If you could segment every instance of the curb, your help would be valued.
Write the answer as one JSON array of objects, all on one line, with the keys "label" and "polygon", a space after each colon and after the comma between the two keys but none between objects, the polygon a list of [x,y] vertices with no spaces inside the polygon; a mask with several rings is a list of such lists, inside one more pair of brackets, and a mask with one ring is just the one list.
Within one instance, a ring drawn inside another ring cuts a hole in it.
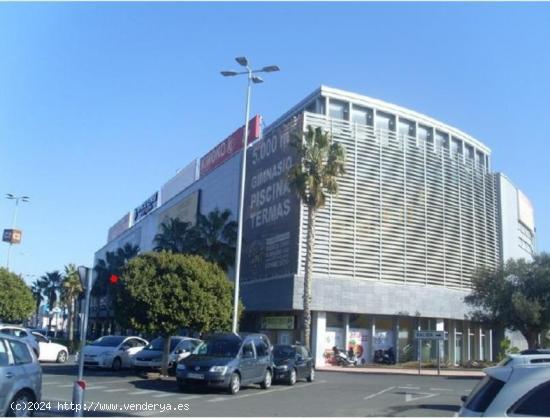
[{"label": "curb", "polygon": [[[418,370],[413,369],[409,370],[403,369],[391,370],[391,369],[357,368],[352,367],[348,368],[320,367],[316,367],[316,371],[331,372],[336,372],[358,374],[371,374],[390,375],[425,376],[438,377],[437,370],[429,369],[421,370],[421,374],[418,374]],[[461,370],[457,371],[441,370],[439,377],[466,378],[480,378],[485,376],[485,373],[479,370],[471,371],[467,371]]]}]

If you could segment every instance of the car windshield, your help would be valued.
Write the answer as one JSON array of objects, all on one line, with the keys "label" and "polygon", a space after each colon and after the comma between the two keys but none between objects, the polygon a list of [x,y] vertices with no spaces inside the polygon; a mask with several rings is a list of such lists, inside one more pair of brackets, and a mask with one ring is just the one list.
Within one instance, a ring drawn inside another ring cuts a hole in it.
[{"label": "car windshield", "polygon": [[201,356],[224,357],[231,358],[235,357],[238,353],[240,348],[241,342],[237,340],[216,339],[214,340],[209,340],[204,342],[195,349],[194,354]]},{"label": "car windshield", "polygon": [[125,337],[119,336],[106,336],[98,339],[94,341],[89,345],[91,346],[112,347],[116,347],[118,346],[123,342],[124,338]]},{"label": "car windshield", "polygon": [[296,354],[296,350],[292,346],[284,345],[278,345],[274,347],[273,354],[274,359],[278,360],[285,359],[294,358]]},{"label": "car windshield", "polygon": [[[144,348],[145,350],[158,351],[162,351],[164,347],[164,338],[160,337],[156,338],[152,341]],[[172,352],[180,342],[182,340],[177,338],[172,338],[170,341],[170,352]]]}]

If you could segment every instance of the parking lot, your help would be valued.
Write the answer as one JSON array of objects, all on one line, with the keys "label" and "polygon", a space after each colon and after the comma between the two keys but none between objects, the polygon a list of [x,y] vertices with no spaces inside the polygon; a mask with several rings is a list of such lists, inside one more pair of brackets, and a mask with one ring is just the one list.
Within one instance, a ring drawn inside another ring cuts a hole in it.
[{"label": "parking lot", "polygon": [[[469,393],[478,380],[474,378],[411,376],[372,374],[356,374],[329,372],[318,372],[314,383],[298,382],[295,386],[275,385],[265,391],[256,386],[245,387],[234,397],[221,391],[211,390],[191,390],[185,393],[178,390],[174,379],[148,379],[137,376],[129,371],[114,372],[97,370],[87,371],[84,376],[88,386],[86,393],[86,402],[90,411],[85,412],[85,416],[119,415],[124,416],[453,416],[459,408],[461,395]],[[76,365],[70,363],[65,365],[43,364],[43,401],[50,404],[51,410],[40,412],[39,416],[72,416],[71,412],[64,409],[64,402],[71,403],[73,385],[77,370]]]}]

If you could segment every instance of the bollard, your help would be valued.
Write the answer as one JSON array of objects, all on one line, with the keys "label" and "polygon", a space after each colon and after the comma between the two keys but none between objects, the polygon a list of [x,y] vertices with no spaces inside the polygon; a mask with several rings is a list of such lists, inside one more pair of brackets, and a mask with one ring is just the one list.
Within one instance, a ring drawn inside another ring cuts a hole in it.
[{"label": "bollard", "polygon": [[72,402],[74,410],[74,415],[72,416],[79,417],[83,416],[84,397],[84,393],[86,386],[86,382],[83,380],[78,380],[74,382],[73,391]]}]

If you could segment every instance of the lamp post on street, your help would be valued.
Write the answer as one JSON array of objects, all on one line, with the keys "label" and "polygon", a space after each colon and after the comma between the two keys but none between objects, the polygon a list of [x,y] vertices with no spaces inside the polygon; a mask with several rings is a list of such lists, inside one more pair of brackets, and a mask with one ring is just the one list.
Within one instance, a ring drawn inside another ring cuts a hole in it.
[{"label": "lamp post on street", "polygon": [[246,93],[245,122],[243,137],[243,149],[241,165],[240,188],[238,214],[238,221],[236,250],[235,267],[234,302],[232,330],[235,334],[238,329],[238,308],[239,298],[240,272],[242,245],[243,216],[244,208],[244,195],[246,171],[246,160],[248,136],[250,105],[252,83],[257,84],[262,83],[263,79],[255,74],[260,73],[266,73],[280,71],[279,67],[275,65],[266,66],[260,69],[252,70],[246,57],[237,57],[236,62],[247,70],[240,72],[229,70],[220,72],[225,77],[230,77],[240,75],[246,75],[248,80]]},{"label": "lamp post on street", "polygon": [[[30,198],[31,197],[23,195],[19,196],[16,196],[8,192],[5,197],[10,200],[15,200],[15,207],[13,216],[12,221],[12,233],[14,229],[15,231],[16,225],[17,216],[18,214],[19,202],[29,202]],[[10,241],[7,254],[6,269],[9,270],[10,256],[13,243]]]}]

